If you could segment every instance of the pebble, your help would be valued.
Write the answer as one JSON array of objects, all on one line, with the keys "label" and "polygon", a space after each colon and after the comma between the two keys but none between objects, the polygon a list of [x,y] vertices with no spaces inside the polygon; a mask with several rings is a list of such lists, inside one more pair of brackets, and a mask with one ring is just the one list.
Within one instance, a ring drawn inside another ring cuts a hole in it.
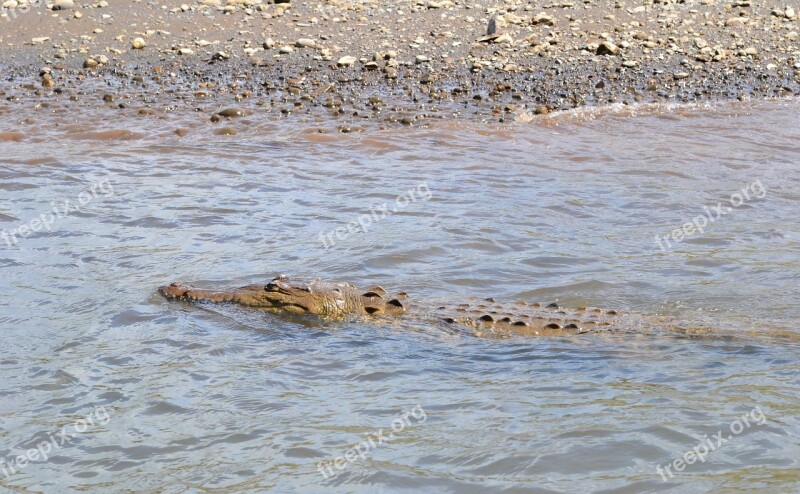
[{"label": "pebble", "polygon": [[233,118],[242,116],[245,114],[241,109],[235,108],[227,108],[217,113],[220,117]]},{"label": "pebble", "polygon": [[610,55],[615,56],[619,54],[620,50],[618,46],[613,43],[609,41],[604,41],[599,44],[596,53],[599,55]]},{"label": "pebble", "polygon": [[554,26],[555,22],[554,18],[544,13],[540,13],[533,18],[531,22],[532,24],[537,25],[541,24],[548,26]]},{"label": "pebble", "polygon": [[143,49],[146,45],[146,43],[144,39],[140,37],[136,37],[132,42],[132,48],[135,49]]},{"label": "pebble", "polygon": [[343,56],[337,61],[337,65],[340,67],[348,67],[353,65],[357,60],[355,57],[351,56]]},{"label": "pebble", "polygon": [[312,48],[316,47],[316,42],[312,39],[305,38],[301,38],[296,41],[295,45],[300,48]]},{"label": "pebble", "polygon": [[74,8],[74,0],[55,0],[51,9],[55,11],[60,10],[66,10]]}]

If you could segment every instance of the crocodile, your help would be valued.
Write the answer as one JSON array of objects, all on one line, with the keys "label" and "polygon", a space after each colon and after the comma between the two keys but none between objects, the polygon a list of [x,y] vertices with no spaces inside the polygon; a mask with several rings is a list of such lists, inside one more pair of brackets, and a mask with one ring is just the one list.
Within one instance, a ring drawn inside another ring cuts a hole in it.
[{"label": "crocodile", "polygon": [[614,310],[586,307],[566,308],[554,303],[543,304],[535,302],[519,301],[512,304],[500,304],[491,298],[479,299],[472,297],[468,303],[452,304],[422,304],[412,299],[403,291],[392,295],[379,285],[362,290],[349,283],[316,279],[310,280],[294,279],[281,274],[265,285],[261,284],[250,285],[226,291],[210,291],[188,287],[180,283],[159,287],[159,292],[168,299],[215,303],[230,303],[277,313],[309,315],[325,319],[343,319],[349,317],[362,317],[378,321],[392,320],[403,317],[411,317],[468,330],[478,337],[504,337],[513,335],[534,336],[569,336],[595,332],[636,331],[642,327],[642,318]]}]

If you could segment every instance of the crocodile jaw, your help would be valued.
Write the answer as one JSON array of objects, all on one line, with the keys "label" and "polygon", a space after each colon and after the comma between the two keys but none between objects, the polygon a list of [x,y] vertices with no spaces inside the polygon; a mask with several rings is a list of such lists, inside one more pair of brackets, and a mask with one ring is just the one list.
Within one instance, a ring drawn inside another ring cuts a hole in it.
[{"label": "crocodile jaw", "polygon": [[228,291],[219,292],[195,289],[178,283],[160,287],[158,292],[167,299],[217,303],[233,303],[244,306],[266,309],[272,312],[285,312],[295,314],[310,314],[325,318],[339,318],[351,313],[363,313],[363,304],[355,287],[346,283],[328,282],[317,280],[307,282],[290,280],[284,276],[278,276],[266,285],[250,285]]}]

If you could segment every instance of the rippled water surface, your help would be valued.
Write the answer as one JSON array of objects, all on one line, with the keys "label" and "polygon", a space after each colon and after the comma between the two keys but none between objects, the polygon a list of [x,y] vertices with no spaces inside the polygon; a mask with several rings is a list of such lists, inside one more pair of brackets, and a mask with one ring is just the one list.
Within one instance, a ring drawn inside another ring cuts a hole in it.
[{"label": "rippled water surface", "polygon": [[[0,134],[0,228],[11,232],[70,200],[73,211],[11,245],[0,239],[0,459],[0,492],[688,492],[800,492],[800,261],[800,105],[791,100],[733,105],[606,111],[596,115],[566,114],[505,126],[439,123],[427,129],[399,128],[354,134],[320,133],[302,124],[241,121],[238,136],[216,136],[201,128],[180,139],[161,121],[97,119],[100,124],[70,123],[33,132],[23,123]],[[279,273],[337,279],[456,302],[472,295],[510,301],[522,298],[578,307],[584,304],[675,318],[702,330],[693,336],[671,334],[492,340],[460,336],[413,316],[393,325],[289,319],[237,308],[166,302],[154,290],[175,279],[207,288],[264,282]],[[720,204],[731,210],[662,251],[655,241]],[[347,224],[385,204],[390,214],[361,231],[345,233]],[[49,441],[47,455],[20,466],[16,457]],[[710,449],[701,462],[685,452]],[[722,430],[724,443],[710,439]]]}]

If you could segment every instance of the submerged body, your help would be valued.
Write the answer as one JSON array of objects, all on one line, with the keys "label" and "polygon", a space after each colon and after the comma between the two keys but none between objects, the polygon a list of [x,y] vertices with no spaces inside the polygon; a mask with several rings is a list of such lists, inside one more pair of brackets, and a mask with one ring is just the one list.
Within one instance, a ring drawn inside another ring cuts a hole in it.
[{"label": "submerged body", "polygon": [[426,306],[412,300],[403,291],[390,296],[384,288],[377,286],[362,290],[348,283],[319,280],[305,281],[292,279],[286,276],[279,276],[265,285],[250,285],[228,291],[210,291],[195,289],[176,283],[159,288],[159,292],[168,299],[218,303],[232,303],[244,306],[264,309],[276,313],[306,314],[328,319],[339,319],[350,316],[368,317],[377,321],[401,317],[412,317],[471,329],[479,336],[523,335],[528,336],[562,336],[601,331],[605,332],[639,327],[639,320],[634,317],[622,315],[616,311],[593,308],[566,309],[554,304],[545,305],[520,301],[514,304],[498,304],[492,299],[470,299],[469,303]]}]

